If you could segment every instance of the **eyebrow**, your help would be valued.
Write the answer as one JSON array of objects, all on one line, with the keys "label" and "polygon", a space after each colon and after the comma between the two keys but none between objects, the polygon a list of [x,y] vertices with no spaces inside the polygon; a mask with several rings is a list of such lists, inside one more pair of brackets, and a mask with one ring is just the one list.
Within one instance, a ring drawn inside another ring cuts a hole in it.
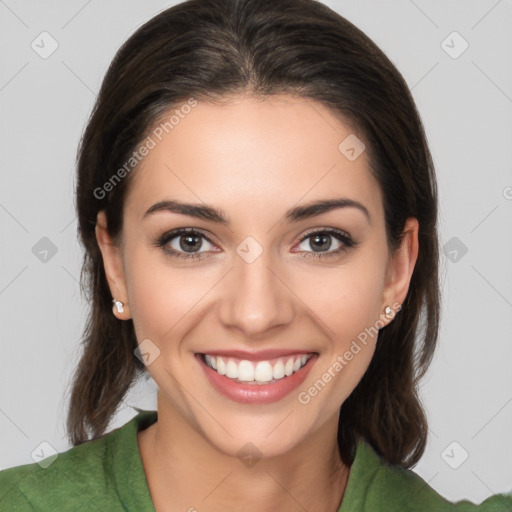
[{"label": "eyebrow", "polygon": [[[369,222],[371,222],[370,214],[367,208],[359,202],[348,198],[338,198],[340,199],[319,200],[291,208],[284,214],[283,221],[290,223],[297,222],[309,218],[337,209],[344,208],[353,208],[357,209],[363,213]],[[229,226],[229,220],[223,211],[208,205],[195,203],[195,204],[184,203],[173,200],[165,200],[157,203],[150,207],[143,216],[143,219],[157,212],[167,212],[176,213],[208,221],[212,221],[219,224]]]}]

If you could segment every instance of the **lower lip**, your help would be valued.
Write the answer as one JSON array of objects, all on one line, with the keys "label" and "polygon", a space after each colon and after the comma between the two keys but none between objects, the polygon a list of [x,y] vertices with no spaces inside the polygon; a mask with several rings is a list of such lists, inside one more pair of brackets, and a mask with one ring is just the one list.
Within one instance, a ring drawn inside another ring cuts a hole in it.
[{"label": "lower lip", "polygon": [[206,376],[215,389],[223,395],[232,400],[240,403],[263,404],[279,401],[296,389],[303,383],[316,360],[318,356],[313,353],[302,368],[288,377],[283,378],[274,383],[268,384],[247,384],[239,383],[225,376],[219,374],[208,366],[206,364],[200,355],[195,354]]}]

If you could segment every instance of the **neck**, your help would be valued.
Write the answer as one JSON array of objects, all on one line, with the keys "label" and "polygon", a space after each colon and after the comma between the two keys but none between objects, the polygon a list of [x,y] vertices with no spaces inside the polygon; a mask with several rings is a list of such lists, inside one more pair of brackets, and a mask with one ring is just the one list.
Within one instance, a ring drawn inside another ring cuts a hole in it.
[{"label": "neck", "polygon": [[234,457],[218,450],[194,429],[180,421],[179,416],[159,407],[158,422],[138,434],[138,439],[143,465],[156,512],[164,512],[177,510],[218,512],[239,509],[249,512],[271,512],[283,509],[292,512],[337,512],[341,504],[350,470],[340,459],[337,442],[337,417],[327,423],[325,427],[311,435],[289,452],[269,458],[251,459],[251,448],[246,448],[248,457]]}]

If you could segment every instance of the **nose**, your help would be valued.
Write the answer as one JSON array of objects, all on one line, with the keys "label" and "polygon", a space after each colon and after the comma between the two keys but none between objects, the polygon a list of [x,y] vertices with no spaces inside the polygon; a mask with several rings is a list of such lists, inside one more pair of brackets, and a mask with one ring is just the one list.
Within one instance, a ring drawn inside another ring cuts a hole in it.
[{"label": "nose", "polygon": [[225,327],[235,328],[241,331],[246,338],[264,338],[271,329],[283,328],[290,324],[295,313],[294,303],[295,297],[286,278],[286,270],[281,266],[273,264],[270,251],[265,250],[253,261],[246,259],[238,254],[234,255],[234,266],[224,282],[224,286],[219,313],[221,321]]}]

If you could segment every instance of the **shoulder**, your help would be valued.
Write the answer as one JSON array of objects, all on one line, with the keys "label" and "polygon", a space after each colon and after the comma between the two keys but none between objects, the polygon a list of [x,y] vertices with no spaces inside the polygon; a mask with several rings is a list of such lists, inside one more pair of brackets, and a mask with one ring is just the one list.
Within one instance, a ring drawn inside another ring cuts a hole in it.
[{"label": "shoulder", "polygon": [[120,464],[123,458],[132,457],[127,453],[137,449],[136,436],[141,417],[147,417],[147,414],[140,414],[121,427],[97,439],[89,441],[71,448],[67,451],[37,463],[15,467],[0,471],[0,510],[14,510],[22,512],[30,510],[47,511],[70,511],[84,508],[113,511],[119,510],[120,501],[116,491],[117,485],[116,478],[112,469],[115,463]]},{"label": "shoulder", "polygon": [[434,490],[429,484],[413,471],[396,465],[392,465],[381,459],[371,446],[361,439],[357,447],[356,457],[352,466],[346,493],[347,507],[343,508],[345,496],[339,512],[350,512],[360,510],[382,511],[387,510],[399,510],[406,512],[512,512],[512,494],[492,496],[479,505],[466,501],[450,502]]},{"label": "shoulder", "polygon": [[112,433],[99,439],[87,442],[39,462],[7,469],[0,472],[0,510],[31,510],[28,505],[47,510],[57,510],[62,499],[69,500],[72,495],[76,499],[101,493],[107,483],[104,462],[111,437],[116,434]]}]

